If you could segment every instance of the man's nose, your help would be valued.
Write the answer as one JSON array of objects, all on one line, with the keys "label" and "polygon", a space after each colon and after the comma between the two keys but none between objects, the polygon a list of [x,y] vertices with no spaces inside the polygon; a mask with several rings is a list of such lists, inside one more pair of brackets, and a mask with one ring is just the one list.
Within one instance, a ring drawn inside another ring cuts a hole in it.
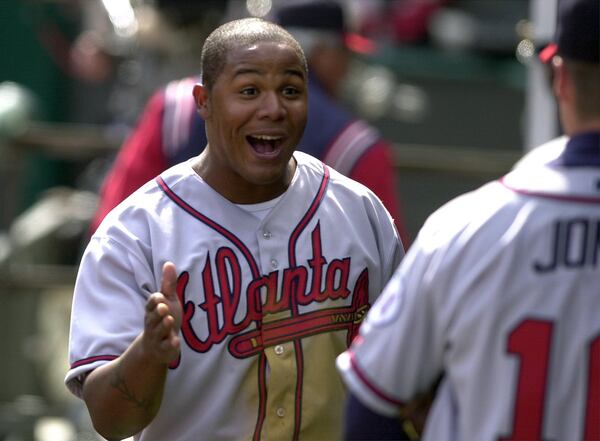
[{"label": "man's nose", "polygon": [[284,117],[286,113],[286,109],[282,100],[283,99],[277,92],[273,91],[274,92],[268,92],[263,95],[263,99],[261,103],[260,114],[261,117],[269,118],[273,120],[278,120]]}]

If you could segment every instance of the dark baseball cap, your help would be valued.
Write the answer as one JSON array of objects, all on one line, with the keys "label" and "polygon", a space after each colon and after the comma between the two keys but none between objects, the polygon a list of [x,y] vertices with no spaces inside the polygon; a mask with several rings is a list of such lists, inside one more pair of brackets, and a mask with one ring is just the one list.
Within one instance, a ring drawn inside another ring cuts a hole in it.
[{"label": "dark baseball cap", "polygon": [[557,30],[555,40],[541,51],[540,58],[542,62],[548,63],[556,54],[566,59],[596,64],[600,63],[600,0],[558,0]]},{"label": "dark baseball cap", "polygon": [[342,33],[346,33],[346,28],[343,9],[338,2],[331,0],[305,0],[303,1],[290,1],[283,3],[275,9],[275,19],[277,23],[284,27],[294,27],[305,28]]},{"label": "dark baseball cap", "polygon": [[370,53],[375,51],[375,43],[371,40],[360,35],[349,31],[347,27],[344,10],[339,1],[333,0],[287,0],[276,7],[274,10],[273,20],[284,28],[297,28],[317,31],[334,33],[340,35],[345,45],[351,50],[362,53]]}]

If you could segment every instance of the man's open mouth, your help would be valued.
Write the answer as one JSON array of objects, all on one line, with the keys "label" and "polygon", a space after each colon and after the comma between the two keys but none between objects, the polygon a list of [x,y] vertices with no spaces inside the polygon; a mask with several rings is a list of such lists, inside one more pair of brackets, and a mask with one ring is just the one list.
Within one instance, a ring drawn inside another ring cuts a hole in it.
[{"label": "man's open mouth", "polygon": [[278,154],[280,150],[284,140],[283,136],[260,135],[250,135],[246,137],[248,142],[251,146],[255,152],[261,155],[273,155]]}]

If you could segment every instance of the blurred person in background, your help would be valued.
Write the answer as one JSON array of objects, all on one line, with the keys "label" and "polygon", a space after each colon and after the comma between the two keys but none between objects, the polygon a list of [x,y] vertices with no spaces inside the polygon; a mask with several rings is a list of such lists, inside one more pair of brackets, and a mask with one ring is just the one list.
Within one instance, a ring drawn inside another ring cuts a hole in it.
[{"label": "blurred person in background", "polygon": [[[111,125],[125,135],[135,124],[148,99],[156,89],[170,80],[195,73],[199,68],[196,55],[200,50],[204,39],[220,22],[228,4],[226,0],[206,0],[199,2],[192,0],[125,0],[118,2],[89,0],[77,2],[81,18],[81,31],[71,43],[66,62],[70,73],[77,81],[73,102],[73,120],[77,122],[90,122]],[[90,98],[97,104],[90,107]]]},{"label": "blurred person in background", "polygon": [[[362,51],[370,45],[361,39],[351,38],[348,31],[343,5],[332,0],[282,1],[269,18],[286,28],[296,37],[306,52],[309,65],[309,106],[307,127],[297,149],[313,155],[342,173],[364,184],[377,194],[393,217],[406,248],[409,241],[404,225],[390,143],[381,137],[377,130],[366,122],[357,118],[341,105],[337,95],[346,75],[352,54],[351,47]],[[200,79],[198,75],[171,82],[153,94],[140,118],[136,128],[127,138],[103,182],[98,210],[91,224],[91,232],[95,230],[107,213],[136,189],[168,167],[199,154],[206,144],[203,120],[198,116],[191,90]]]},{"label": "blurred person in background", "polygon": [[430,21],[437,11],[448,5],[452,5],[456,0],[354,0],[357,10],[355,14],[358,22],[357,27],[360,33],[371,38],[388,40],[396,45],[418,44],[423,43],[428,39]]}]

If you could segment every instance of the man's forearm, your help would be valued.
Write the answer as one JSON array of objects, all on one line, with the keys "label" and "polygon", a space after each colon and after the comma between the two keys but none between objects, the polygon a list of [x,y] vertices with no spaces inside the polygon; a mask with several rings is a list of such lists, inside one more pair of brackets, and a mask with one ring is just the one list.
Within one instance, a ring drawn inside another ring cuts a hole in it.
[{"label": "man's forearm", "polygon": [[87,376],[83,388],[83,396],[91,416],[94,427],[100,434],[109,440],[118,440],[131,436],[145,428],[152,421],[159,409],[162,398],[167,371],[167,365],[159,362],[145,355],[141,347],[141,340],[139,336],[132,344],[125,353],[113,361],[96,369]]}]

